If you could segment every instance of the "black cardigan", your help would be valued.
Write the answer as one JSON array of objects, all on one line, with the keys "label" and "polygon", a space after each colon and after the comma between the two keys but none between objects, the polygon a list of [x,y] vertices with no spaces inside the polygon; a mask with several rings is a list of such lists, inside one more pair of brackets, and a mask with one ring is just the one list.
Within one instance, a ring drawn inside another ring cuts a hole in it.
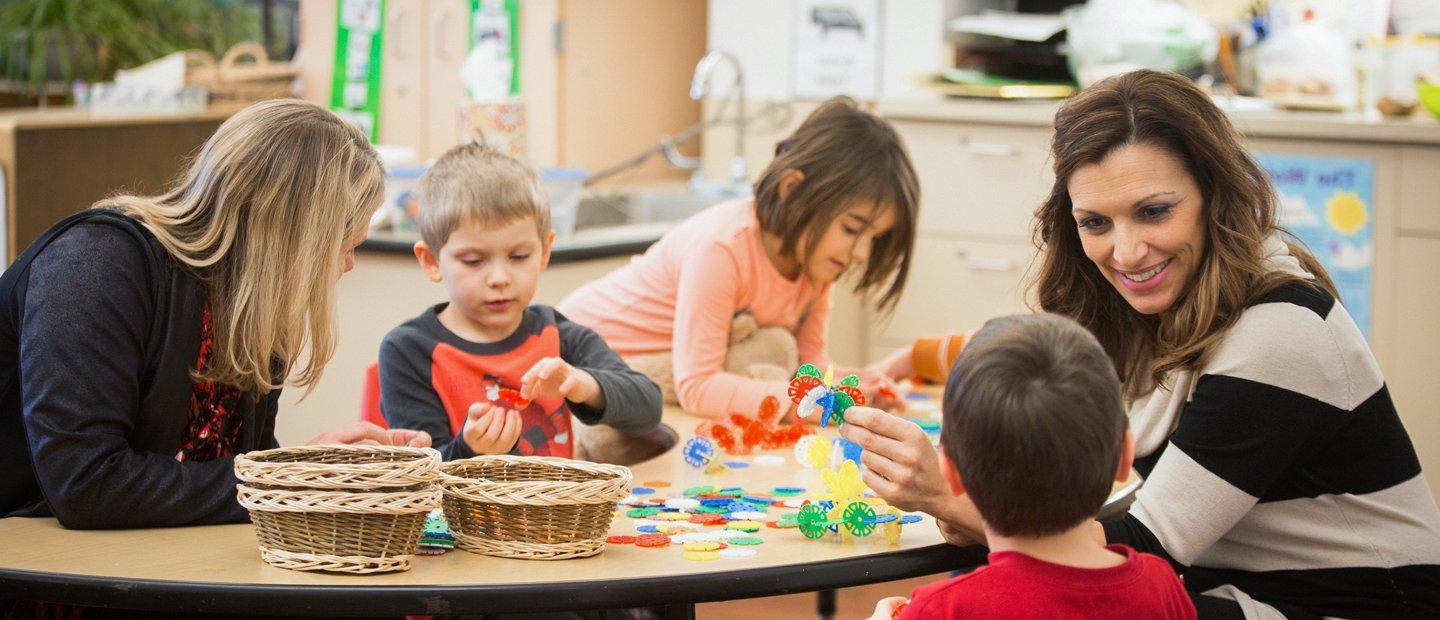
[{"label": "black cardigan", "polygon": [[[128,217],[109,210],[87,210],[59,222],[36,241],[0,276],[0,516],[54,516],[68,528],[154,527],[244,521],[246,513],[237,503],[231,456],[206,462],[180,462],[175,459],[186,427],[193,384],[190,374],[198,353],[205,286],[188,270],[179,268],[149,231]],[[261,398],[242,398],[239,412],[242,425],[237,452],[276,447],[274,428],[279,389]]]}]

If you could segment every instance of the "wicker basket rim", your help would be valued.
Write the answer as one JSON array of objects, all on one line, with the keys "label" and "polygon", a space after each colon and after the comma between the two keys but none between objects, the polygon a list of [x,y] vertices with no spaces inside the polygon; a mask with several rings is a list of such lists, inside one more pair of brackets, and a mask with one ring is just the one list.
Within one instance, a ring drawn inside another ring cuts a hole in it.
[{"label": "wicker basket rim", "polygon": [[325,467],[357,467],[361,466],[382,467],[392,467],[399,463],[405,463],[411,460],[432,460],[439,464],[441,454],[433,448],[421,448],[402,446],[344,445],[304,445],[247,452],[236,456],[236,462],[244,461],[258,466],[303,464],[307,461],[284,461],[268,460],[272,457],[281,455],[313,453],[318,454],[332,453],[377,454],[389,454],[412,455],[410,460],[390,461],[374,463],[313,463]]},{"label": "wicker basket rim", "polygon": [[[240,483],[237,487],[237,501],[250,512],[309,512],[339,514],[351,513],[356,514],[372,513],[383,514],[426,512],[442,506],[443,492],[435,487],[411,491],[373,493],[336,491],[256,489]],[[312,505],[317,501],[331,502],[331,507]]]},{"label": "wicker basket rim", "polygon": [[[559,469],[566,469],[583,473],[609,475],[610,479],[619,478],[629,479],[633,474],[628,467],[610,464],[595,463],[560,457],[549,457],[502,455],[485,455],[445,462],[440,467],[440,475],[442,479],[452,479],[475,481],[484,479],[455,475],[452,471],[464,469],[469,466],[503,466],[512,464],[533,466],[538,465]],[[578,483],[591,481],[575,481]]]}]

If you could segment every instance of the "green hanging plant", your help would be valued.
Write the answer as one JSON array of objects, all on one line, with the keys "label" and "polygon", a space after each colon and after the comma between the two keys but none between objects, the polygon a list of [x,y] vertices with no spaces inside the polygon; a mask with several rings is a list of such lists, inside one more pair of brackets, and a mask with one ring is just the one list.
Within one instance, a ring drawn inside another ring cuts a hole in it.
[{"label": "green hanging plant", "polygon": [[77,79],[93,83],[110,80],[118,69],[130,69],[175,51],[198,48],[219,56],[234,43],[259,38],[260,24],[254,8],[236,0],[0,0],[0,70],[7,80],[25,84],[29,94],[37,94],[45,83],[59,81],[67,85]]}]

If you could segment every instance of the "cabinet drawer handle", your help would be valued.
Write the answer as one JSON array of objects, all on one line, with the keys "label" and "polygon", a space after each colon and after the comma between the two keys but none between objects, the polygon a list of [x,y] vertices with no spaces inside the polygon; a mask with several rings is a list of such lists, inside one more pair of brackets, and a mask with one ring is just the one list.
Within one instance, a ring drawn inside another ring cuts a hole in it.
[{"label": "cabinet drawer handle", "polygon": [[1013,157],[1019,153],[1019,149],[1013,144],[989,142],[979,142],[971,140],[968,136],[962,136],[959,140],[966,154],[978,157]]},{"label": "cabinet drawer handle", "polygon": [[1016,270],[1018,266],[1017,262],[1009,259],[968,255],[968,252],[962,251],[959,253],[965,268],[976,271],[993,272],[1008,272]]}]

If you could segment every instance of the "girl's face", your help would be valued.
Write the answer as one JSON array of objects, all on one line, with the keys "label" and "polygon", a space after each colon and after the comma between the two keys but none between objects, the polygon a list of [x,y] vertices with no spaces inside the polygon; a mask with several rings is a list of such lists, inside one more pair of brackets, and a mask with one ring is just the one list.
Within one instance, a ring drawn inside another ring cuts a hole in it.
[{"label": "girl's face", "polygon": [[[862,264],[869,258],[876,237],[883,235],[895,227],[896,209],[889,205],[878,205],[874,203],[859,203],[844,212],[826,227],[816,248],[804,263],[804,272],[811,281],[818,283],[834,282],[851,266]],[[808,242],[808,238],[802,237],[797,245],[803,249]]]},{"label": "girl's face", "polygon": [[1169,309],[1195,275],[1207,240],[1202,220],[1204,201],[1193,177],[1178,159],[1164,149],[1146,144],[1133,144],[1120,147],[1100,162],[1076,168],[1068,183],[1073,215],[1085,254],[1137,312],[1153,315]]}]

